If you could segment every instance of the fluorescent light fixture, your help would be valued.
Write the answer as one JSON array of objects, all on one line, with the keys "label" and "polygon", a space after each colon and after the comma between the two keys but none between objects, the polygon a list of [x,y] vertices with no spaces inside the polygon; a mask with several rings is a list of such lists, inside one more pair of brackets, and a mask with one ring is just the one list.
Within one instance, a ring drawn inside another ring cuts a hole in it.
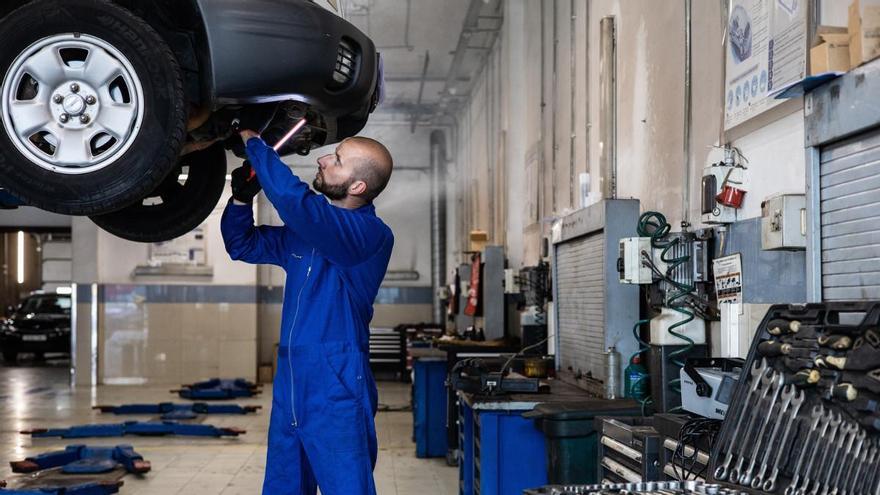
[{"label": "fluorescent light fixture", "polygon": [[71,295],[72,293],[72,288],[70,287],[60,287],[56,288],[56,293],[60,295]]},{"label": "fluorescent light fixture", "polygon": [[25,279],[24,266],[24,231],[19,231],[17,235],[17,280],[18,284],[23,284]]}]

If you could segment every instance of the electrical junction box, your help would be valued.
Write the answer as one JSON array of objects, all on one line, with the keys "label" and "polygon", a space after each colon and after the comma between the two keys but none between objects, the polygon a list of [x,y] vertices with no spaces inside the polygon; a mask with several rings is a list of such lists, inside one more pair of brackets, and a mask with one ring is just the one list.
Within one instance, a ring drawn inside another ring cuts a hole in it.
[{"label": "electrical junction box", "polygon": [[762,241],[762,250],[804,250],[806,246],[806,200],[804,194],[779,194],[767,198],[762,203],[761,235]]},{"label": "electrical junction box", "polygon": [[653,274],[651,268],[644,263],[643,264],[642,253],[646,253],[649,258],[652,254],[651,239],[646,237],[632,237],[619,240],[619,247],[618,269],[620,283],[631,284],[651,284],[653,281]]},{"label": "electrical junction box", "polygon": [[[670,308],[663,307],[660,314],[650,320],[650,344],[659,346],[674,345],[679,346],[688,344],[688,342],[670,333],[671,327],[676,324],[687,319],[686,315]],[[671,329],[676,333],[685,336],[693,341],[693,344],[704,344],[706,341],[706,325],[704,320],[694,315],[693,319],[686,324]]]},{"label": "electrical junction box", "polygon": [[705,168],[702,180],[701,211],[701,219],[704,224],[728,224],[737,221],[737,210],[717,202],[716,197],[720,192],[725,181],[739,183],[743,181],[742,173],[743,169],[739,167],[725,165],[723,162],[711,165]]},{"label": "electrical junction box", "polygon": [[740,373],[733,371],[724,371],[720,368],[698,368],[694,369],[710,387],[711,391],[708,396],[702,397],[697,393],[697,384],[683,367],[680,371],[682,409],[706,418],[715,419],[724,419],[738,381]]}]

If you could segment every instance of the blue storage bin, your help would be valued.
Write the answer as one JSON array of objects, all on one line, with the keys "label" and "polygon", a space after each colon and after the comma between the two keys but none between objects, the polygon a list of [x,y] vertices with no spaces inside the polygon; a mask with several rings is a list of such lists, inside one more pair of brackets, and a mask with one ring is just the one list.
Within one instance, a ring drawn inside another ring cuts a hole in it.
[{"label": "blue storage bin", "polygon": [[414,434],[416,445],[416,454],[418,458],[445,457],[447,453],[446,408],[446,361],[419,359],[414,362],[413,409]]}]

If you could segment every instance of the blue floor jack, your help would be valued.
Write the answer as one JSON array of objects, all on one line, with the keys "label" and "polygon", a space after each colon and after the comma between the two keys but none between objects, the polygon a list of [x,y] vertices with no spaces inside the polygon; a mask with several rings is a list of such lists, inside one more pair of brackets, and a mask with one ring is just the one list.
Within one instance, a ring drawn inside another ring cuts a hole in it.
[{"label": "blue floor jack", "polygon": [[119,437],[128,435],[145,436],[197,436],[214,437],[237,436],[247,432],[242,429],[231,427],[216,427],[212,425],[180,423],[172,421],[148,422],[129,421],[124,423],[108,424],[96,424],[82,425],[65,428],[35,429],[22,431],[21,434],[29,434],[34,438],[58,437],[63,438]]},{"label": "blue floor jack", "polygon": [[[142,474],[151,470],[151,464],[133,450],[130,445],[120,445],[113,447],[89,447],[85,445],[71,445],[60,451],[53,451],[10,463],[13,473],[34,473],[59,467],[61,473],[69,475],[96,475],[108,473],[120,467],[129,473]],[[0,489],[0,494],[29,495],[98,495],[118,493],[119,488],[122,484],[122,480],[106,480],[97,482],[76,483],[66,486],[49,486],[34,488],[34,487],[15,489]],[[0,485],[5,487],[5,482]]]},{"label": "blue floor jack", "polygon": [[160,419],[165,420],[181,420],[194,419],[201,415],[223,414],[234,415],[244,415],[258,411],[263,406],[243,406],[235,404],[208,404],[204,403],[176,404],[169,402],[154,404],[129,404],[117,406],[96,406],[92,408],[105,413],[111,413],[116,415],[153,414],[161,414]]},{"label": "blue floor jack", "polygon": [[252,397],[262,392],[259,386],[242,378],[228,379],[213,378],[209,380],[192,384],[182,385],[182,388],[178,390],[172,390],[173,393],[178,393],[180,397],[193,400],[224,400],[245,397]]},{"label": "blue floor jack", "polygon": [[117,494],[123,483],[122,481],[111,481],[81,484],[67,487],[53,487],[39,488],[17,489],[5,489],[6,482],[0,480],[0,495],[98,495]]}]

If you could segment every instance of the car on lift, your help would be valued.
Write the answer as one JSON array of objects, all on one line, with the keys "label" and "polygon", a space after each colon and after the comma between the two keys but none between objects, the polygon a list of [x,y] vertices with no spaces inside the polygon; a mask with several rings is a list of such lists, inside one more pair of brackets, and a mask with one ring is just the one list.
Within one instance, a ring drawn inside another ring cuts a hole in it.
[{"label": "car on lift", "polygon": [[183,235],[201,224],[217,204],[226,183],[227,150],[242,158],[245,153],[236,132],[236,119],[253,104],[278,105],[264,136],[271,144],[302,118],[307,118],[308,126],[279,150],[280,155],[306,154],[313,148],[337,142],[360,131],[381,99],[381,60],[372,41],[350,23],[311,0],[33,0],[22,5],[20,1],[0,0],[0,78],[0,189],[0,203],[9,206],[9,194],[24,204],[61,214],[89,216],[97,225],[122,238],[143,242],[160,242]]},{"label": "car on lift", "polygon": [[34,353],[39,360],[47,353],[62,353],[69,354],[71,350],[71,299],[70,295],[35,293],[24,299],[21,304],[9,310],[6,321],[0,321],[0,350],[6,363],[15,364],[20,353]]}]

